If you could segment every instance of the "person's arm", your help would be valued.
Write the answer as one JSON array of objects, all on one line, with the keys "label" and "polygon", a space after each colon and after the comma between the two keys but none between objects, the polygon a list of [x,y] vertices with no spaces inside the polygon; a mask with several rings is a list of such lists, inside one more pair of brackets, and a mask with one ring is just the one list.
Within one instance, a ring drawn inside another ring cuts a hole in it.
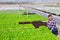
[{"label": "person's arm", "polygon": [[51,28],[50,26],[50,22],[48,20],[47,25],[48,26],[46,27]]},{"label": "person's arm", "polygon": [[47,23],[48,28],[50,26],[48,22]]}]

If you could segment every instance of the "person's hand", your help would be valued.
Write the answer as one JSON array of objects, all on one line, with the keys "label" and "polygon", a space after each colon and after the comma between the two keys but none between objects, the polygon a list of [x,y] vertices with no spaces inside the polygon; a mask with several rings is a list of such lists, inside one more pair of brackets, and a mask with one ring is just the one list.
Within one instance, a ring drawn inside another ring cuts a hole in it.
[{"label": "person's hand", "polygon": [[51,31],[52,33],[52,28]]}]

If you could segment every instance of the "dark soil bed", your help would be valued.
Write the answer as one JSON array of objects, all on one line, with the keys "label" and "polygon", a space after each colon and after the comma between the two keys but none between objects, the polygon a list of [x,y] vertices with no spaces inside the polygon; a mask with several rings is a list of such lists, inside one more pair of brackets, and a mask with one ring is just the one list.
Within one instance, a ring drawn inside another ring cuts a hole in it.
[{"label": "dark soil bed", "polygon": [[55,13],[51,13],[53,15],[57,15]]},{"label": "dark soil bed", "polygon": [[58,16],[60,16],[59,14]]},{"label": "dark soil bed", "polygon": [[35,21],[31,22],[19,22],[19,24],[33,24],[35,28],[39,28],[41,26],[47,26],[47,22],[38,21]]},{"label": "dark soil bed", "polygon": [[[28,12],[28,15],[34,15],[36,13],[32,13]],[[22,15],[27,15],[27,12],[26,12]]]}]

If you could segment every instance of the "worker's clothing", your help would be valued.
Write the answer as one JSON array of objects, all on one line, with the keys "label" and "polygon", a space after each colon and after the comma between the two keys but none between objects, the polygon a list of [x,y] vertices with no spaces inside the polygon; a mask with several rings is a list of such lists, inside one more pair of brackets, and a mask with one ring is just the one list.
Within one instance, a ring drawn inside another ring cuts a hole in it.
[{"label": "worker's clothing", "polygon": [[54,34],[58,34],[58,31],[56,27],[56,21],[55,20],[49,21],[51,20],[48,20],[47,25],[50,30],[52,30],[53,35]]}]

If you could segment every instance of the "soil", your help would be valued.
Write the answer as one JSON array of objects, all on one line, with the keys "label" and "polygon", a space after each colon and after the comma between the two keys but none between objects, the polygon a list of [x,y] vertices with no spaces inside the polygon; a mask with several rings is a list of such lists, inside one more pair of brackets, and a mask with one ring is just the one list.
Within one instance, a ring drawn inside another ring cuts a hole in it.
[{"label": "soil", "polygon": [[39,28],[41,26],[47,26],[47,22],[38,21],[35,21],[31,22],[19,22],[19,24],[33,24],[35,28]]},{"label": "soil", "polygon": [[51,13],[53,15],[57,15],[55,13]]},{"label": "soil", "polygon": [[47,12],[42,10],[42,12],[47,13]]},{"label": "soil", "polygon": [[[32,8],[33,9],[44,12],[45,13],[51,14],[57,16],[55,13],[52,13],[41,10],[40,9]],[[60,16],[59,14],[58,16]]]},{"label": "soil", "polygon": [[45,12],[49,14],[51,13],[49,12]]},{"label": "soil", "polygon": [[[32,13],[28,12],[28,15],[34,15],[36,13]],[[27,13],[22,14],[25,15],[27,15]]]},{"label": "soil", "polygon": [[59,14],[58,16],[60,16]]}]

